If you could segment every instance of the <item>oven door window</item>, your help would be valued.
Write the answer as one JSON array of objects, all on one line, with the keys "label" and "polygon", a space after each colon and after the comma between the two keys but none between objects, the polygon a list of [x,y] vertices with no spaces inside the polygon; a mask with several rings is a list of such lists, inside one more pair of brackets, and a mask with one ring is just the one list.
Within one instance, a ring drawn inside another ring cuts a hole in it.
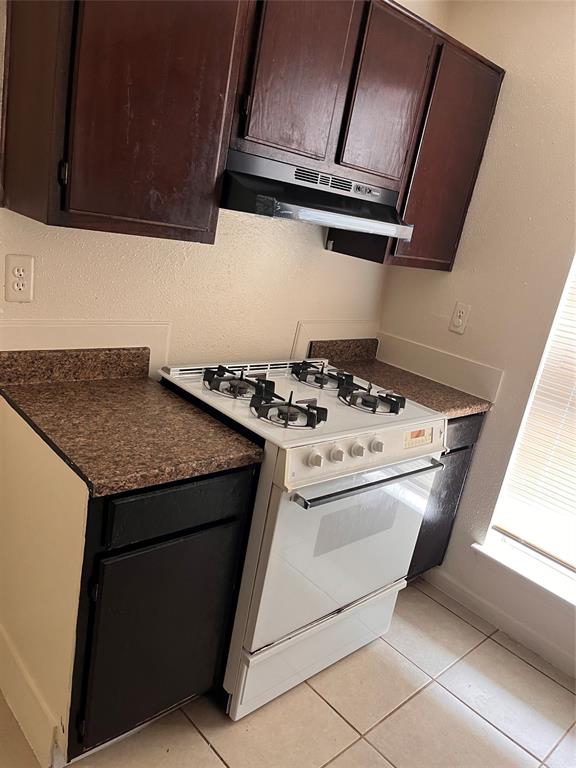
[{"label": "oven door window", "polygon": [[406,576],[436,473],[441,466],[435,459],[425,458],[306,487],[295,493],[286,493],[274,487],[271,510],[278,509],[277,517],[268,557],[263,559],[261,576],[263,583],[256,623],[251,634],[250,650],[255,650],[290,635],[401,578]]}]

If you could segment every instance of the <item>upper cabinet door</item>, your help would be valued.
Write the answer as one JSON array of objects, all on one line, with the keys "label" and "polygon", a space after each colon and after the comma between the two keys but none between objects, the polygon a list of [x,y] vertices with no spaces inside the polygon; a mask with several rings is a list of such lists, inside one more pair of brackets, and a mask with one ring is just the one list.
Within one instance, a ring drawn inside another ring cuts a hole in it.
[{"label": "upper cabinet door", "polygon": [[[81,3],[77,32],[68,151],[69,171],[66,189],[66,209],[78,217],[77,225],[211,242],[218,212],[218,179],[224,162],[235,86],[233,58],[242,3],[237,0],[183,2],[143,0],[127,2],[103,1]],[[102,225],[93,223],[102,216]]]},{"label": "upper cabinet door", "polygon": [[431,62],[435,39],[430,30],[388,6],[373,1],[371,5],[357,79],[341,159],[342,164],[363,170],[399,182],[402,177],[422,106],[428,71]]},{"label": "upper cabinet door", "polygon": [[489,131],[503,75],[502,71],[495,69],[446,42],[443,49],[413,173],[403,211],[404,220],[414,225],[414,233],[410,243],[399,241],[390,263],[449,270],[452,266]]},{"label": "upper cabinet door", "polygon": [[320,160],[326,157],[330,132],[352,19],[354,2],[350,0],[308,0],[302,2],[284,0],[265,3],[253,76],[249,113],[246,124],[245,138],[266,145]]}]

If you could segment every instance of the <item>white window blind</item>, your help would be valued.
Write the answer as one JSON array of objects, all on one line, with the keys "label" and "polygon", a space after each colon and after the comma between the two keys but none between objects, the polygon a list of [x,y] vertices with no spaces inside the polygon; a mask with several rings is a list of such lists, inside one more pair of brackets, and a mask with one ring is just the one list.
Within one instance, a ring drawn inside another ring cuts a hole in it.
[{"label": "white window blind", "polygon": [[497,506],[492,526],[540,553],[576,571],[576,267],[573,267],[553,325],[532,397]]}]

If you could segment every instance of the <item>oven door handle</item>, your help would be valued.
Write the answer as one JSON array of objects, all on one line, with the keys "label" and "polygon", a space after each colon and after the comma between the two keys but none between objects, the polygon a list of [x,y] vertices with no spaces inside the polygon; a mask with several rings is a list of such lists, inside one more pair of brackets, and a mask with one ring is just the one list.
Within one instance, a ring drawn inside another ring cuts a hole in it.
[{"label": "oven door handle", "polygon": [[427,473],[436,472],[444,469],[444,464],[436,459],[431,459],[430,465],[422,468],[402,473],[363,485],[308,499],[297,493],[291,496],[290,500],[304,508],[308,509],[320,506],[346,498],[355,496],[383,486],[389,484],[394,483],[406,478]]}]

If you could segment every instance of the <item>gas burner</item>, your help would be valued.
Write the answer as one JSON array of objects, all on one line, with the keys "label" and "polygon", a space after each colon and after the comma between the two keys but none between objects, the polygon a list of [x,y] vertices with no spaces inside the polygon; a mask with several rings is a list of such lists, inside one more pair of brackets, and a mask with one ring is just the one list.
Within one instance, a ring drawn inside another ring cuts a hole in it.
[{"label": "gas burner", "polygon": [[342,386],[353,383],[353,375],[331,368],[326,368],[324,364],[320,366],[307,360],[300,362],[291,365],[291,373],[297,380],[311,387],[322,389],[338,391]]},{"label": "gas burner", "polygon": [[349,406],[359,410],[376,414],[398,414],[404,409],[406,402],[405,398],[390,391],[380,390],[373,392],[371,383],[366,388],[354,382],[340,386],[338,393],[339,399]]},{"label": "gas burner", "polygon": [[271,392],[261,391],[252,397],[250,404],[251,409],[256,416],[280,427],[302,429],[313,429],[326,420],[328,415],[327,409],[318,406],[316,399],[309,399],[297,401],[293,401],[293,391],[287,400]]},{"label": "gas burner", "polygon": [[265,375],[258,375],[252,378],[245,377],[243,368],[239,374],[235,371],[220,365],[218,367],[205,369],[203,377],[204,386],[209,389],[227,397],[238,399],[247,399],[261,392],[274,392],[274,382],[266,379]]}]

